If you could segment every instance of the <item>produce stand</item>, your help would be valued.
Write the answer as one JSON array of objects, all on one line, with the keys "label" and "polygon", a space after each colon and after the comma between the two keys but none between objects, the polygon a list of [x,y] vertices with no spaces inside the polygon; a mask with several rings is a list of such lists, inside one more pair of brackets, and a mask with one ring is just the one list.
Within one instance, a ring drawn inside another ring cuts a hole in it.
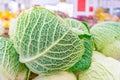
[{"label": "produce stand", "polygon": [[[94,1],[82,0],[78,0],[78,2],[70,0],[66,1],[67,0],[60,0],[60,5],[65,5],[67,6],[66,2],[69,4],[73,4],[75,8],[74,15],[70,16],[70,15],[61,10],[56,8],[52,10],[45,8],[45,4],[53,7],[54,8],[57,4],[57,0],[54,5],[52,2],[41,4],[37,4],[35,1],[31,2],[27,0],[25,0],[26,2],[22,1],[27,5],[20,4],[23,2],[18,2],[20,9],[16,12],[7,8],[4,10],[0,11],[0,68],[0,80],[99,80],[120,80],[120,23],[120,17],[112,14],[104,7],[100,7],[95,8],[97,3],[97,1],[93,4],[89,4]],[[119,8],[113,8],[113,10],[119,10]],[[78,6],[74,5],[74,4],[78,4]],[[118,14],[119,12],[115,13],[113,14]],[[78,12],[76,11],[78,7]],[[6,3],[8,2],[4,2],[4,4]],[[29,4],[26,3],[29,2]],[[32,4],[32,6],[29,5]]]}]

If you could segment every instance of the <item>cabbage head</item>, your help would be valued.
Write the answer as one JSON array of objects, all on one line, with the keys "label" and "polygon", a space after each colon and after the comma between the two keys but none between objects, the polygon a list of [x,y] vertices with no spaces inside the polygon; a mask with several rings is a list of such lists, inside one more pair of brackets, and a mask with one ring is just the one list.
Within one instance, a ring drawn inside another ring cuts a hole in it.
[{"label": "cabbage head", "polygon": [[[84,53],[86,48],[85,47],[85,39],[89,38],[90,36],[89,34],[85,33],[84,34],[82,30],[79,30],[73,27],[69,27],[69,26],[63,19],[59,17],[55,14],[46,9],[39,7],[32,7],[32,8],[25,11],[20,14],[17,20],[15,34],[14,32],[14,37],[13,41],[16,49],[20,56],[20,60],[23,64],[24,62],[30,70],[35,73],[43,75],[49,75],[58,72],[68,70],[74,71],[75,70],[80,68],[74,68],[76,69],[70,68],[73,66],[80,60],[85,53]],[[88,56],[87,54],[86,56]],[[86,58],[87,60],[87,57]],[[83,63],[84,65],[84,62]],[[89,63],[88,64],[89,66]]]},{"label": "cabbage head", "polygon": [[78,80],[120,80],[120,69],[119,71],[120,67],[120,62],[110,57],[106,57],[101,53],[95,51],[94,53],[93,51],[93,55],[91,67],[87,70],[85,71],[80,71],[78,74]]},{"label": "cabbage head", "polygon": [[71,72],[64,71],[66,72],[60,72],[56,74],[54,74],[47,76],[39,76],[32,80],[77,80],[76,76]]},{"label": "cabbage head", "polygon": [[93,37],[96,49],[98,51],[104,54],[104,55],[112,57],[116,59],[120,59],[120,23],[116,22],[101,22],[103,23],[99,23],[93,26],[91,30],[91,33]]},{"label": "cabbage head", "polygon": [[11,43],[9,39],[0,37],[0,80],[30,80],[28,79],[29,77],[30,71],[27,69],[25,65],[19,62],[19,56],[16,51],[14,47],[12,41]]}]

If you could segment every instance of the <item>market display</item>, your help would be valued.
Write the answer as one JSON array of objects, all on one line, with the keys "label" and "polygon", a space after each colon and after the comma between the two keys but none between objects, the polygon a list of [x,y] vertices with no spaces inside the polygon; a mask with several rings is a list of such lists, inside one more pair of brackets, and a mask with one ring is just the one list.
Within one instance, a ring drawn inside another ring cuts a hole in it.
[{"label": "market display", "polygon": [[[62,18],[55,13],[50,11],[47,9],[37,6],[33,6],[33,7],[22,12],[20,14],[16,19],[12,20],[10,25],[9,28],[9,38],[0,37],[0,80],[120,80],[120,72],[119,70],[120,66],[120,62],[118,61],[120,58],[120,45],[119,47],[120,41],[120,23],[116,22],[110,22],[112,21],[98,23],[96,24],[90,29],[90,26],[85,22],[81,22],[77,20],[69,18]],[[32,73],[33,74],[38,75],[31,78]]]}]

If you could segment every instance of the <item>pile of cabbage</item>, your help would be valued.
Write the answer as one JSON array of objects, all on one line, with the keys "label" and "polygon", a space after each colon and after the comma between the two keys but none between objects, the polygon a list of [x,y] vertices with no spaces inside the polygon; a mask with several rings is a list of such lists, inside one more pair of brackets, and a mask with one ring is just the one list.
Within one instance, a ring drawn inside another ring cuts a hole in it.
[{"label": "pile of cabbage", "polygon": [[9,32],[10,38],[5,38],[1,37],[0,40],[0,80],[30,80],[31,74],[33,73],[39,75],[31,80],[120,80],[120,72],[119,70],[120,66],[120,62],[116,59],[120,59],[119,45],[120,29],[120,24],[116,22],[107,22],[101,23],[94,25],[92,29],[89,29],[89,26],[84,22],[80,22],[76,20],[67,18],[67,19],[60,18],[59,16],[52,12],[44,8],[38,7],[34,7],[22,12],[18,17],[17,19],[13,21],[10,27],[10,31]]}]

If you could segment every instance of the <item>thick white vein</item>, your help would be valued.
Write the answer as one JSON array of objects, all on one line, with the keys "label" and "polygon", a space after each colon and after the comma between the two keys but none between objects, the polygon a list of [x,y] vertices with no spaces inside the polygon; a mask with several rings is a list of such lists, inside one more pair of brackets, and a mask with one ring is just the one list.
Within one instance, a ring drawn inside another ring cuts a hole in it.
[{"label": "thick white vein", "polygon": [[72,46],[72,44],[62,44],[58,43],[57,45],[62,46]]},{"label": "thick white vein", "polygon": [[52,38],[52,42],[54,42],[54,36],[57,36],[55,35],[56,31],[57,28],[59,23],[58,24],[58,20],[55,26],[55,27]]}]

